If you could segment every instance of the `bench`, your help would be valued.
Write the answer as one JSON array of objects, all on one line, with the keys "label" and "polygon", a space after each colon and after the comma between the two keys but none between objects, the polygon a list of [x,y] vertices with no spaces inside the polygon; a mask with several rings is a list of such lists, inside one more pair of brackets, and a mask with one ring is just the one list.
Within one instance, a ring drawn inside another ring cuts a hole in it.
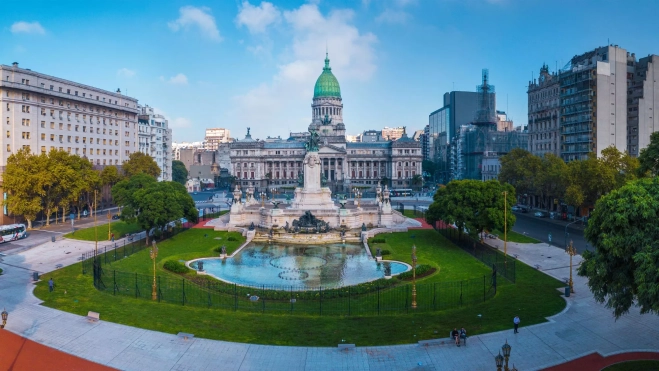
[{"label": "bench", "polygon": [[343,351],[347,351],[351,350],[355,348],[355,344],[338,344],[338,350]]},{"label": "bench", "polygon": [[100,314],[96,312],[90,311],[89,311],[87,316],[86,318],[91,322],[98,322],[100,319]]},{"label": "bench", "polygon": [[190,338],[194,338],[194,334],[180,332],[176,335],[180,338],[184,338],[182,339],[187,340]]}]

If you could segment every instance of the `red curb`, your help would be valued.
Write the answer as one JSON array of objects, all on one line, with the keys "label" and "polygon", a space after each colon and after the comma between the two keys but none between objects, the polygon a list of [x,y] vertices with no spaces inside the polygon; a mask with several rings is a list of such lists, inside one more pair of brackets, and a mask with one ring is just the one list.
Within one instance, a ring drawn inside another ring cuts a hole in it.
[{"label": "red curb", "polygon": [[608,366],[625,361],[644,360],[659,360],[659,353],[655,352],[628,352],[605,357],[604,357],[598,353],[592,353],[583,357],[558,365],[544,369],[543,371],[570,371],[574,370],[587,371],[599,371]]},{"label": "red curb", "polygon": [[410,227],[407,229],[433,229],[432,226],[427,223],[424,218],[413,218],[413,219],[418,221],[422,224],[421,227]]},{"label": "red curb", "polygon": [[112,368],[57,350],[22,337],[5,330],[0,330],[0,366],[0,370],[24,371],[43,370],[60,370],[83,371],[104,371],[117,370]]}]

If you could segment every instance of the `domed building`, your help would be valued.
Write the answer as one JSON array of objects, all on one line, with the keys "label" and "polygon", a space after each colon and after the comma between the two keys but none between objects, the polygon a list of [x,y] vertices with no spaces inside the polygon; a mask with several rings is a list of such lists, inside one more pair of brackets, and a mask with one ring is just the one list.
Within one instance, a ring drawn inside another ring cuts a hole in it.
[{"label": "domed building", "polygon": [[[396,141],[366,142],[346,142],[346,131],[343,119],[343,104],[339,81],[331,70],[329,57],[327,53],[322,71],[314,86],[314,93],[311,106],[312,112],[309,130],[317,131],[320,137],[319,155],[322,161],[322,173],[327,180],[327,186],[335,193],[348,193],[355,187],[374,189],[383,178],[391,188],[412,188],[411,179],[416,175],[421,175],[422,150],[420,142],[412,140],[405,135]],[[297,186],[298,176],[303,170],[303,161],[306,153],[304,142],[308,136],[303,133],[291,133],[286,140],[253,140],[248,129],[245,139],[235,141],[230,144],[231,154],[231,174],[236,177],[236,183],[244,188],[253,187],[256,193],[273,188],[281,188],[290,189]]]}]

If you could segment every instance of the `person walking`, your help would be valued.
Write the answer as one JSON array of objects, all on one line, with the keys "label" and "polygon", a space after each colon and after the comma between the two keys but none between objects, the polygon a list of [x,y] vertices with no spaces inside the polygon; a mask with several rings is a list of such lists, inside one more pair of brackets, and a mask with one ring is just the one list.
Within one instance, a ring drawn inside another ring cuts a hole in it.
[{"label": "person walking", "polygon": [[518,328],[520,321],[520,320],[519,316],[515,316],[513,321],[514,325],[514,332],[515,334],[518,333]]},{"label": "person walking", "polygon": [[52,278],[53,277],[51,277],[48,282],[49,288],[49,292],[53,292],[54,288],[54,282]]}]

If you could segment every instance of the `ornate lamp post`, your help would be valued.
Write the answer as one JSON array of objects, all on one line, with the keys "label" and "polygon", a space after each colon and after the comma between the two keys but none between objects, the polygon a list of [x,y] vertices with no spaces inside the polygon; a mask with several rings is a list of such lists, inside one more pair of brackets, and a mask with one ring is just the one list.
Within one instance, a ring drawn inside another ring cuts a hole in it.
[{"label": "ornate lamp post", "polygon": [[505,361],[504,370],[505,371],[509,371],[509,367],[508,366],[511,350],[511,346],[506,342],[502,347],[503,356]]},{"label": "ornate lamp post", "polygon": [[412,254],[413,272],[413,276],[412,297],[412,309],[416,309],[417,307],[416,294],[416,266],[417,260],[416,251],[416,247],[414,244],[412,248]]},{"label": "ornate lamp post", "polygon": [[353,188],[354,197],[358,208],[360,205],[360,201],[362,193],[361,193],[360,189],[355,187],[356,188]]},{"label": "ornate lamp post", "polygon": [[7,313],[6,309],[3,309],[2,314],[1,312],[2,324],[0,325],[0,329],[4,329],[5,326],[7,321],[8,315],[8,311]]},{"label": "ornate lamp post", "polygon": [[575,292],[573,287],[572,270],[572,260],[573,256],[577,254],[577,252],[573,245],[573,241],[571,240],[569,244],[570,245],[566,247],[566,253],[568,253],[570,257],[570,265],[569,269],[570,269],[569,281],[568,283],[570,288],[570,292],[573,293]]},{"label": "ornate lamp post", "polygon": [[276,197],[277,192],[278,193],[279,193],[279,189],[275,188],[271,188],[272,198],[274,201]]},{"label": "ornate lamp post", "polygon": [[158,249],[155,241],[152,241],[152,247],[150,250],[150,257],[153,261],[153,274],[152,295],[152,300],[157,300],[157,292],[156,287],[157,289],[156,280],[156,258],[158,254]]},{"label": "ornate lamp post", "polygon": [[107,215],[108,223],[108,240],[111,240],[111,214],[109,210],[108,211]]},{"label": "ornate lamp post", "polygon": [[267,196],[267,194],[266,193],[262,191],[259,195],[261,200],[262,207],[264,207],[264,203],[265,199]]},{"label": "ornate lamp post", "polygon": [[504,357],[499,353],[498,355],[494,357],[495,359],[496,364],[497,368],[497,371],[502,371],[503,364],[504,360]]}]

